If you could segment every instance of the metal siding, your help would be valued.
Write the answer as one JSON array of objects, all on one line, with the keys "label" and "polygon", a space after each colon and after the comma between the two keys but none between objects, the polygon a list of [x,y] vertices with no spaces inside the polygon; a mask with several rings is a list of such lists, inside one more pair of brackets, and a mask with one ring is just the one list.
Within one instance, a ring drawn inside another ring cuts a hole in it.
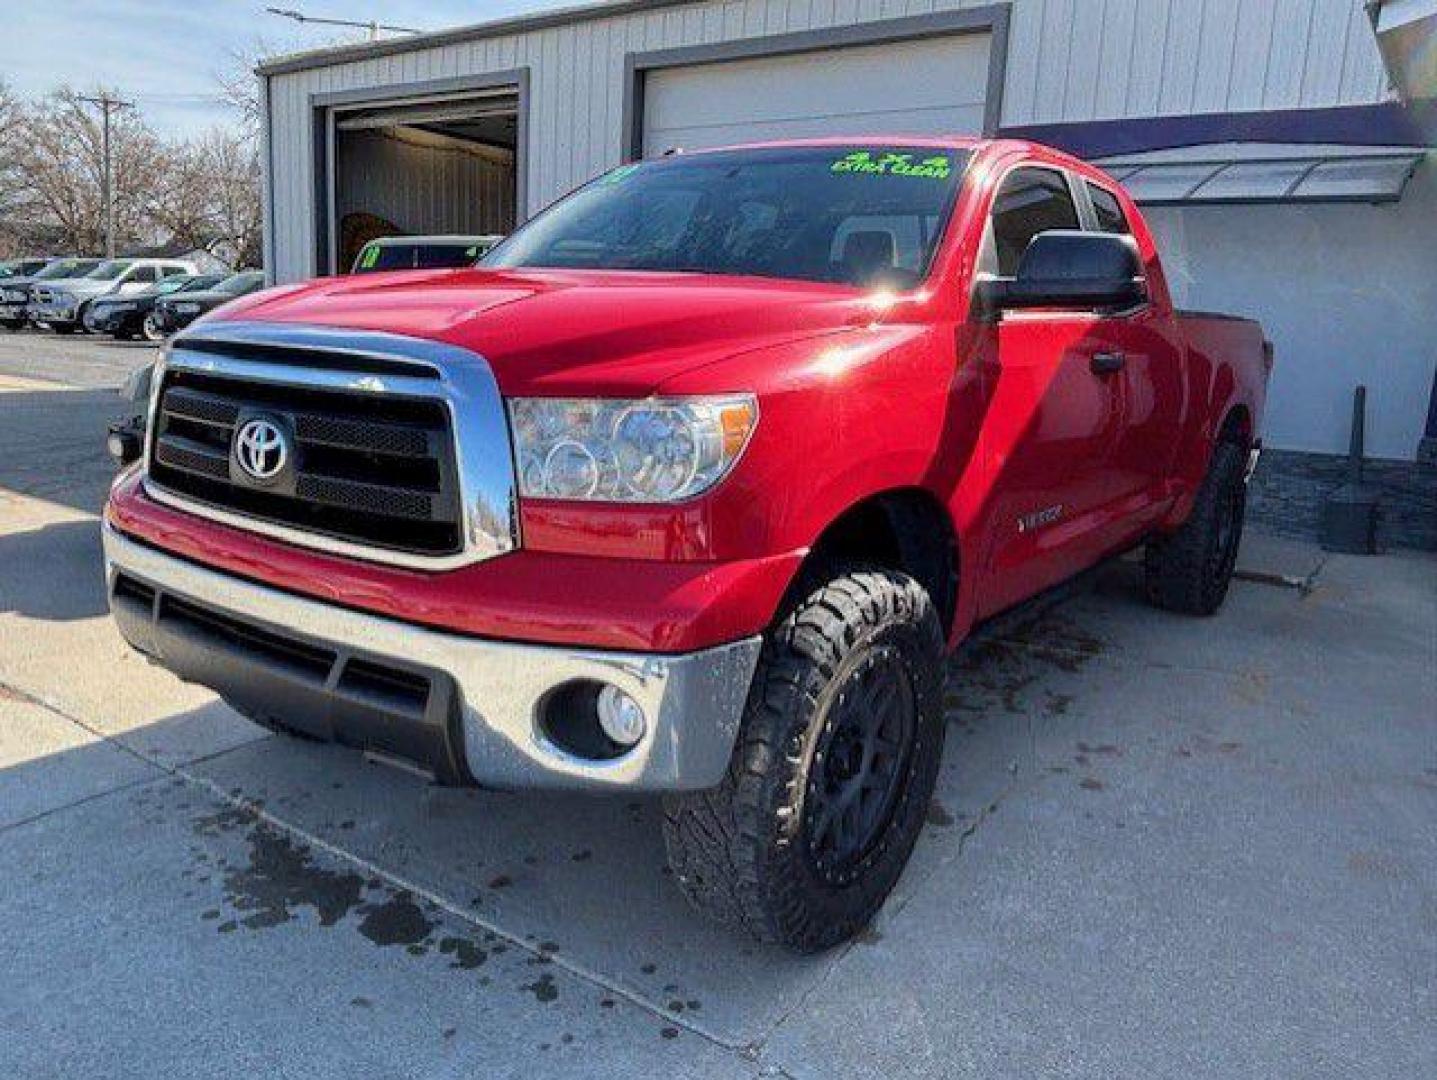
[{"label": "metal siding", "polygon": [[[1178,112],[1333,106],[1381,101],[1386,90],[1383,69],[1358,0],[1013,0],[1003,104],[1004,124],[1076,121]],[[625,54],[979,6],[982,0],[712,0],[702,4],[623,14],[484,39],[464,41],[272,76],[273,232],[270,242],[277,281],[313,273],[314,225],[310,94],[531,67],[527,210],[537,210],[587,177],[622,160],[626,135],[621,129]],[[573,66],[588,53],[590,69]]]}]

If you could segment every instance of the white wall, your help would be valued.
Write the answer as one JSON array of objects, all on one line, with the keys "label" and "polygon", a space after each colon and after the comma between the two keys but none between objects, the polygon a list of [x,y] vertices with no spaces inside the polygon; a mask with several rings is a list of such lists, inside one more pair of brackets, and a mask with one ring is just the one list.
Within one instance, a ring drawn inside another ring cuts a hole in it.
[{"label": "white wall", "polygon": [[1367,451],[1370,455],[1412,460],[1423,431],[1437,358],[1437,153],[1418,168],[1400,203],[1383,205],[1229,206],[1148,209],[1146,215],[1156,234],[1179,305],[1249,315],[1261,320],[1277,351],[1264,432],[1269,445],[1298,450],[1343,452],[1347,449],[1353,386],[1367,385]]}]

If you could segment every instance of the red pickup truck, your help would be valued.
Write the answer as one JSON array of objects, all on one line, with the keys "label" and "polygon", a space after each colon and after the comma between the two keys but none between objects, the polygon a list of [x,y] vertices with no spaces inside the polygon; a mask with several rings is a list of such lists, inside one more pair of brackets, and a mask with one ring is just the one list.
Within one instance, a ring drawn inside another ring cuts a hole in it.
[{"label": "red pickup truck", "polygon": [[1024,141],[810,140],[671,156],[613,169],[536,216],[471,270],[386,273],[271,289],[231,304],[175,338],[155,372],[144,458],[115,482],[103,528],[111,606],[122,633],[137,648],[264,724],[354,746],[447,783],[666,793],[666,845],[676,881],[698,906],[764,939],[812,952],[859,931],[893,887],[921,830],[944,743],[944,656],[979,623],[1111,556],[1142,546],[1148,599],[1161,608],[1207,616],[1224,600],[1237,549],[1272,355],[1253,321],[1177,312],[1144,219],[1116,182],[1082,161]]}]

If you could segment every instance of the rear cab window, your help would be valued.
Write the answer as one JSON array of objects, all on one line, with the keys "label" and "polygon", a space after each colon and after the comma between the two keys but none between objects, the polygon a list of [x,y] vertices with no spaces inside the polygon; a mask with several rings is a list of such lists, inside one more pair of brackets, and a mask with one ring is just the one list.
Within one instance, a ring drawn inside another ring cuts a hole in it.
[{"label": "rear cab window", "polygon": [[991,233],[998,274],[1007,278],[1015,275],[1023,253],[1034,236],[1048,230],[1081,228],[1079,215],[1065,174],[1057,169],[1037,166],[1022,166],[1009,173],[1003,181],[995,198],[990,217]]},{"label": "rear cab window", "polygon": [[1113,192],[1090,181],[1084,180],[1085,185],[1093,210],[1097,231],[1122,235],[1132,235],[1132,231],[1119,199]]}]

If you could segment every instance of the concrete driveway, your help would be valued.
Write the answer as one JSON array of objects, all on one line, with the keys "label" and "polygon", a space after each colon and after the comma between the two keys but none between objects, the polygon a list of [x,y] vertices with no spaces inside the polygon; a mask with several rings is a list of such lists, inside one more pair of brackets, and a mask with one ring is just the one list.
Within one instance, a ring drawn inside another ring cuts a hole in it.
[{"label": "concrete driveway", "polygon": [[[338,749],[268,735],[124,649],[104,615],[96,516],[109,475],[99,435],[114,395],[38,381],[0,346],[0,925],[0,1076],[828,1076],[1419,1077],[1437,1072],[1437,559],[1402,555],[1363,560],[1251,537],[1228,606],[1212,621],[1165,616],[1141,604],[1133,566],[1119,563],[1062,604],[977,642],[951,665],[948,754],[927,831],[896,894],[863,940],[818,959],[792,959],[705,924],[686,909],[663,871],[655,801],[441,790]],[[44,378],[63,380],[68,349],[80,382],[109,380],[83,340],[57,347]]]}]

